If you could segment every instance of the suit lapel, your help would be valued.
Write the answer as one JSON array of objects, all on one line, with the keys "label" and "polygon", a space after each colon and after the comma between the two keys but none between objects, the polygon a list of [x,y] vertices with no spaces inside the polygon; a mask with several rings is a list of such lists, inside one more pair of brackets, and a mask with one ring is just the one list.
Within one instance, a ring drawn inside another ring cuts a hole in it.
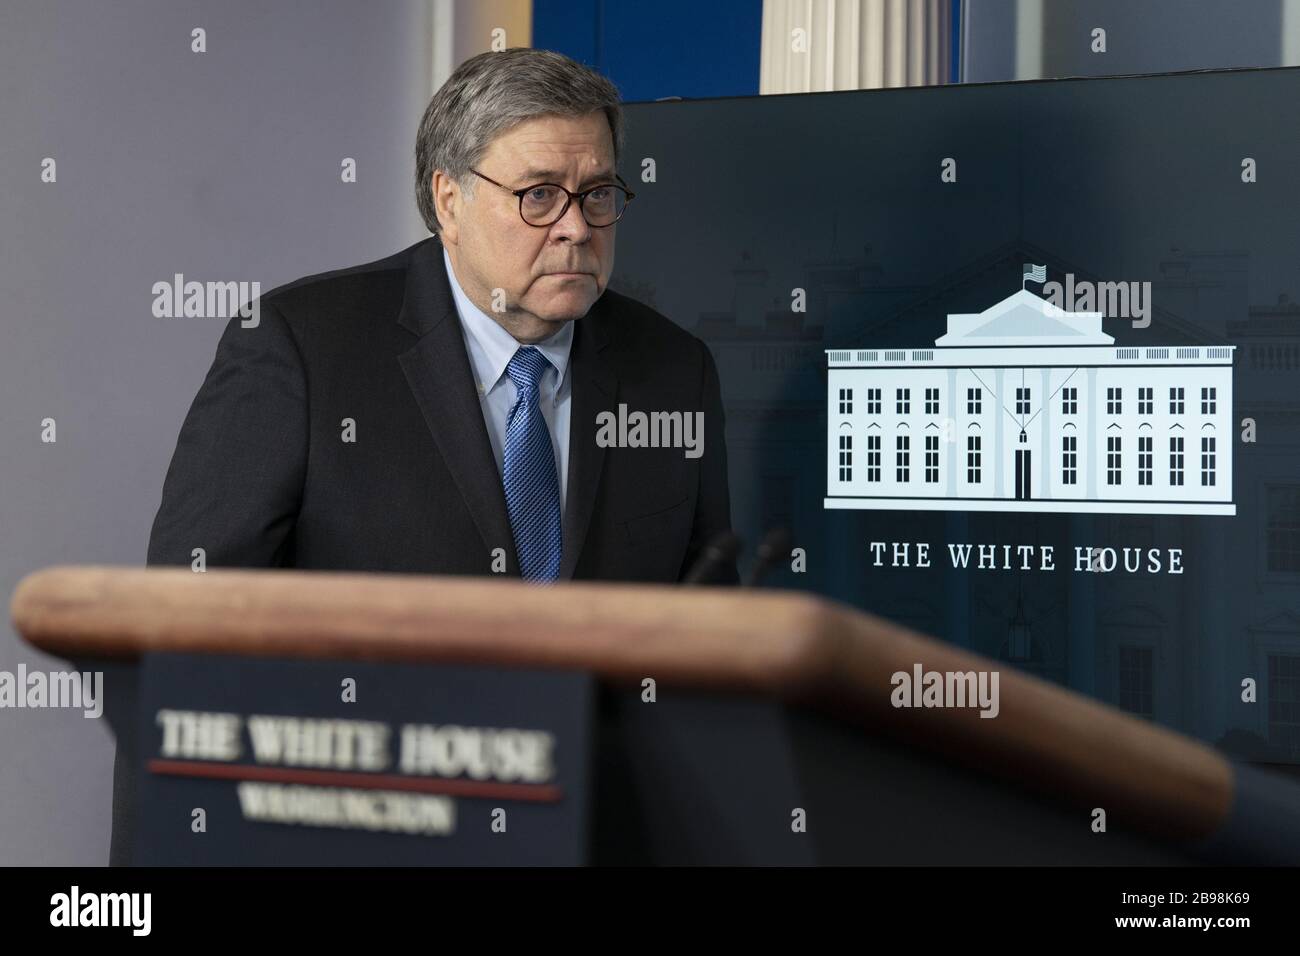
[{"label": "suit lapel", "polygon": [[[398,359],[429,430],[487,548],[505,548],[509,576],[519,577],[518,560],[508,519],[502,482],[494,459],[442,256],[441,243],[431,238],[413,249],[409,260],[404,298],[397,322],[420,339]],[[578,382],[574,379],[575,399]]]},{"label": "suit lapel", "polygon": [[[420,244],[412,251],[407,272],[405,295],[397,322],[420,339],[398,359],[425,421],[488,549],[505,547],[510,576],[519,577],[518,560],[509,523],[501,477],[494,459],[442,256],[441,244],[435,238]],[[617,409],[618,379],[601,353],[608,343],[603,299],[596,302],[587,316],[576,321],[570,364],[571,384],[569,477],[567,486],[560,579],[572,579],[587,534],[603,469],[605,450],[596,444],[596,414]]]},{"label": "suit lapel", "polygon": [[607,358],[599,355],[607,344],[603,300],[598,300],[586,316],[576,321],[570,362],[571,386],[569,478],[567,487],[560,580],[572,578],[585,540],[597,495],[606,450],[596,444],[596,415],[602,411],[616,411],[617,379]]}]

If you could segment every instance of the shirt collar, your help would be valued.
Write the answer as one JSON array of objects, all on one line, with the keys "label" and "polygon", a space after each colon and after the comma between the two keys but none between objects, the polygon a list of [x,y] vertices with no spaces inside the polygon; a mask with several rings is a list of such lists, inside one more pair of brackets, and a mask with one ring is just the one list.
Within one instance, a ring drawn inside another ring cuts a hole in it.
[{"label": "shirt collar", "polygon": [[[476,306],[464,292],[456,277],[447,251],[444,246],[442,253],[454,301],[460,318],[473,371],[481,394],[487,394],[501,378],[515,353],[522,345],[506,329]],[[566,321],[557,332],[541,342],[533,343],[557,371],[556,394],[564,381],[573,339],[573,321]]]}]

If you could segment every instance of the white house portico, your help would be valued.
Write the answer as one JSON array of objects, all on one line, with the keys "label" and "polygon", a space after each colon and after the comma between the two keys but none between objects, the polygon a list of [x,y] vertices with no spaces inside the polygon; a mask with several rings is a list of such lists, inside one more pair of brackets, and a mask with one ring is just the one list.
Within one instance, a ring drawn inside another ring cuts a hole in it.
[{"label": "white house portico", "polygon": [[1232,493],[1232,346],[1118,346],[1103,330],[1100,312],[1065,312],[1024,288],[979,314],[949,314],[947,330],[930,348],[828,350],[828,440],[826,508],[845,509],[1066,512],[1235,515]]}]

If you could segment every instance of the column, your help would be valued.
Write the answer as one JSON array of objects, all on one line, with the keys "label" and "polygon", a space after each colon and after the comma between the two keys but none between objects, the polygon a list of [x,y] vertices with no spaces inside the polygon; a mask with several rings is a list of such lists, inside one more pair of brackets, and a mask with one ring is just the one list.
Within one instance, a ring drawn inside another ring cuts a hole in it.
[{"label": "column", "polygon": [[946,457],[943,463],[944,485],[944,497],[957,497],[956,464],[958,456],[964,453],[964,440],[961,430],[958,426],[957,410],[957,368],[949,367],[947,377],[947,417],[951,424],[951,442],[940,452]]},{"label": "column", "polygon": [[1088,417],[1086,428],[1086,441],[1081,441],[1080,445],[1085,446],[1084,460],[1079,463],[1086,473],[1086,497],[1090,500],[1096,500],[1098,496],[1098,468],[1105,465],[1104,455],[1098,452],[1097,422],[1101,416],[1098,408],[1096,379],[1097,367],[1088,367],[1087,372],[1087,381],[1085,393],[1079,396],[1078,408],[1085,411]]},{"label": "column", "polygon": [[1059,453],[1052,430],[1052,404],[1049,399],[1052,368],[1042,368],[1039,402],[1040,402],[1040,449],[1037,453],[1039,458],[1039,476],[1037,480],[1037,489],[1033,493],[1035,498],[1049,498],[1053,497],[1051,479],[1053,463]]},{"label": "column", "polygon": [[1007,413],[1003,399],[1004,393],[1004,379],[1005,369],[999,368],[995,374],[994,387],[997,393],[990,397],[996,420],[992,441],[987,443],[993,445],[985,453],[985,467],[991,467],[994,478],[994,487],[993,496],[1001,499],[1004,495],[1003,486],[1004,456],[1004,423]]}]

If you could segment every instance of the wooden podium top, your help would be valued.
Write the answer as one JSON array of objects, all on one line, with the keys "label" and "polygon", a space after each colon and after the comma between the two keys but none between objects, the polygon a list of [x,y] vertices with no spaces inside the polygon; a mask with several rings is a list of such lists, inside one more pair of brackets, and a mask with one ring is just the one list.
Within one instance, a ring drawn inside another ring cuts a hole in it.
[{"label": "wooden podium top", "polygon": [[[20,581],[10,604],[15,627],[34,646],[60,658],[131,657],[150,651],[472,664],[590,671],[609,683],[636,684],[646,678],[671,686],[757,694],[827,711],[878,732],[903,739],[1075,805],[1104,807],[1109,814],[1167,838],[1199,838],[1214,831],[1232,806],[1233,772],[1226,760],[1211,748],[1068,690],[854,609],[800,592],[583,583],[536,586],[514,580],[304,571],[66,566],[37,571]],[[897,708],[891,703],[894,673],[912,674],[916,664],[928,672],[999,672],[999,713],[990,720],[973,707]]]}]

